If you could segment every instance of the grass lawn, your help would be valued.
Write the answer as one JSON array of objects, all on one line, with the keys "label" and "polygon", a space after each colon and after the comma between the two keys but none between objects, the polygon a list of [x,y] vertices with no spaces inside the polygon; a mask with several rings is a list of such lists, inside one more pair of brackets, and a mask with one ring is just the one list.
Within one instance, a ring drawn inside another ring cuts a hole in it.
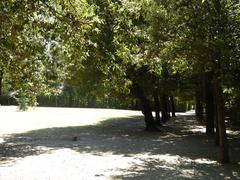
[{"label": "grass lawn", "polygon": [[140,111],[135,111],[100,109],[58,108],[39,108],[31,109],[27,112],[18,112],[17,108],[13,106],[8,107],[0,106],[0,112],[1,116],[0,123],[0,180],[60,180],[109,179],[154,179],[240,179],[240,131],[228,131],[230,143],[230,150],[232,162],[231,164],[223,166],[217,162],[219,150],[214,144],[214,137],[209,137],[205,135],[203,126],[197,122],[191,114],[178,114],[177,118],[172,119],[161,128],[161,132],[148,132],[144,131],[144,122]]}]

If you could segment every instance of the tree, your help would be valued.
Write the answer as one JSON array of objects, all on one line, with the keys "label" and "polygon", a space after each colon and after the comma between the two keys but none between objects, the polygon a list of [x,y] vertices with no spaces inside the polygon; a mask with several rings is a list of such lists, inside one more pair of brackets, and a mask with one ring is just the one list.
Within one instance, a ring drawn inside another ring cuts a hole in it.
[{"label": "tree", "polygon": [[239,26],[238,23],[239,11],[235,2],[231,1],[210,0],[201,2],[200,1],[184,2],[183,0],[177,9],[184,22],[182,25],[183,28],[181,32],[185,36],[179,41],[183,49],[184,47],[184,54],[188,57],[188,63],[193,67],[198,65],[200,72],[207,73],[211,73],[212,78],[209,82],[213,90],[215,102],[216,115],[218,124],[220,145],[221,149],[221,161],[223,163],[228,162],[228,149],[224,119],[224,102],[223,95],[224,77],[228,76],[227,74],[231,73],[229,69],[232,63],[236,64],[238,55],[237,53],[233,53],[233,51],[237,52],[239,47],[238,42]]},{"label": "tree", "polygon": [[52,32],[49,28],[54,24],[54,20],[50,18],[51,16],[46,9],[44,5],[41,1],[22,1],[5,1],[0,3],[1,12],[0,16],[1,20],[1,31],[0,29],[1,39],[0,47],[1,55],[1,73],[4,79],[4,84],[9,85],[9,91],[12,91],[20,105],[20,109],[24,110],[31,105],[36,105],[36,98],[37,94],[54,92],[58,88],[53,84],[56,84],[57,78],[57,71],[61,71],[60,68],[59,62],[55,53],[60,47],[54,41],[51,36]]}]

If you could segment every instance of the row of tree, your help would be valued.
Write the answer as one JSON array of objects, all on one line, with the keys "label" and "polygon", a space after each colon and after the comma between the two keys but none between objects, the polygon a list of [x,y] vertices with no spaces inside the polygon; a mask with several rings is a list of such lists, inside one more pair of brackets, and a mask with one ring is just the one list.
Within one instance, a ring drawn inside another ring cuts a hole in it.
[{"label": "row of tree", "polygon": [[[161,123],[168,120],[170,106],[174,114],[174,97],[196,99],[196,112],[199,120],[203,121],[203,109],[206,109],[206,134],[213,134],[216,127],[217,141],[221,150],[221,162],[228,162],[228,144],[226,135],[225,118],[227,109],[232,118],[239,116],[239,108],[240,50],[240,6],[235,0],[181,0],[177,1],[171,0],[58,0],[21,0],[17,1],[6,0],[0,2],[0,52],[0,82],[1,92],[4,84],[5,91],[16,98],[22,110],[31,105],[36,105],[38,95],[43,94],[48,95],[54,93],[59,93],[68,87],[76,87],[87,93],[85,97],[116,97],[137,98],[141,104],[141,108],[144,115],[147,130],[158,130]],[[154,120],[152,110],[156,110],[156,117]],[[155,101],[153,106],[151,100]],[[161,110],[161,119],[159,114]]]}]

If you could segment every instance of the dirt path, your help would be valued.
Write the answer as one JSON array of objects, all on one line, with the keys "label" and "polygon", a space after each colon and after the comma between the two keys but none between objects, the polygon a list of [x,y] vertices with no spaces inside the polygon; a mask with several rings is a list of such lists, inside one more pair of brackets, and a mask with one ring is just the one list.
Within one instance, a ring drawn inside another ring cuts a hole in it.
[{"label": "dirt path", "polygon": [[[81,109],[51,109],[41,108],[24,113],[18,112],[13,108],[7,112],[0,108],[0,112],[3,114],[0,121],[0,129],[4,132],[0,136],[3,140],[0,144],[0,180],[50,180],[119,179],[149,180],[168,179],[240,179],[240,131],[229,131],[232,164],[223,166],[217,163],[218,155],[218,149],[214,145],[214,137],[207,137],[204,133],[204,128],[196,122],[191,114],[183,114],[165,124],[160,133],[152,133],[143,131],[144,124],[139,112],[133,111],[128,111]],[[77,141],[72,140],[76,135]]]}]

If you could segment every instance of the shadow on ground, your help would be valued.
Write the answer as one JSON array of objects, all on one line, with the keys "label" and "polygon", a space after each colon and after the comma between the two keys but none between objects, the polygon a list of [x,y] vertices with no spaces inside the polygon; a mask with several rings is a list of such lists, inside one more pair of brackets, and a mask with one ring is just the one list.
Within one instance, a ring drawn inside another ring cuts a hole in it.
[{"label": "shadow on ground", "polygon": [[[104,156],[105,152],[115,155],[121,155],[124,157],[132,157],[137,160],[132,164],[130,168],[125,169],[121,169],[122,175],[112,176],[112,179],[177,179],[210,179],[240,179],[240,157],[238,156],[240,148],[240,140],[239,135],[230,137],[230,144],[232,159],[232,164],[224,166],[220,165],[216,162],[218,158],[218,148],[214,146],[214,137],[207,137],[204,133],[191,131],[191,129],[199,126],[192,116],[180,116],[173,119],[162,127],[160,132],[145,132],[142,117],[136,116],[132,117],[116,119],[107,119],[96,125],[73,127],[53,128],[31,131],[26,133],[16,134],[5,138],[3,143],[0,144],[0,155],[1,164],[5,164],[18,159],[33,155],[39,155],[45,153],[51,153],[51,151],[66,148],[68,148],[80,153],[89,153],[99,156]],[[73,137],[77,137],[77,141],[73,141]]]}]

